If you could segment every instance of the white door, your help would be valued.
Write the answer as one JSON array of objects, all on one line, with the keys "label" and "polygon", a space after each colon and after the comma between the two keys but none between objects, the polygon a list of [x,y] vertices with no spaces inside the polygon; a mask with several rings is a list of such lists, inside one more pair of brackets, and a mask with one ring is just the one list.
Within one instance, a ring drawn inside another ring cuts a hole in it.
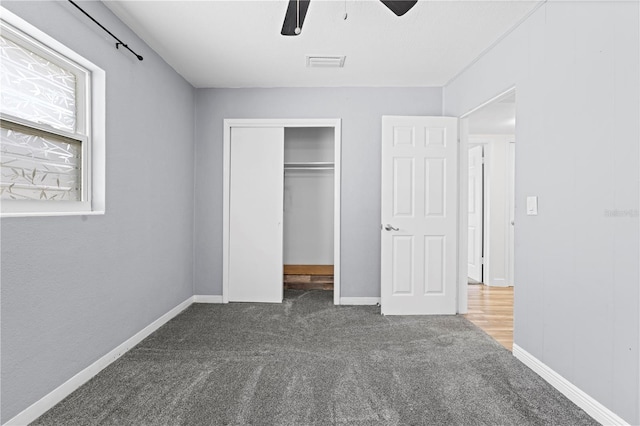
[{"label": "white door", "polygon": [[240,302],[264,302],[281,303],[283,298],[283,233],[282,229],[283,213],[284,143],[284,128],[232,127],[231,131],[230,148],[229,219],[228,300]]},{"label": "white door", "polygon": [[382,119],[382,184],[381,295],[381,308],[384,315],[443,314],[456,314],[457,268],[456,259],[457,235],[457,119],[449,117],[397,117],[387,116]]},{"label": "white door", "polygon": [[482,255],[483,217],[482,213],[483,205],[483,146],[476,146],[469,149],[468,158],[468,261],[468,277],[478,282],[482,282]]}]

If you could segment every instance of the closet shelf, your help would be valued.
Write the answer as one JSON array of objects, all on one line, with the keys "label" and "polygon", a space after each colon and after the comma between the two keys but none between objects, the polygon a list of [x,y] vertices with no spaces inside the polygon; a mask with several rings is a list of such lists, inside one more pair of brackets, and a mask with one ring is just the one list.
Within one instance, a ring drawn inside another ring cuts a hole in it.
[{"label": "closet shelf", "polygon": [[334,170],[334,162],[289,162],[284,164],[284,169],[287,170]]}]

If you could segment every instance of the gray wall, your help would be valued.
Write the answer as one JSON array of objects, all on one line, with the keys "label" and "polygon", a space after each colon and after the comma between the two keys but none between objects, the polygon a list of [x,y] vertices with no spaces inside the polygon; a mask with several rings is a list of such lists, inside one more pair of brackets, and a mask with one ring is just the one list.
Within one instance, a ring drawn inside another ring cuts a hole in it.
[{"label": "gray wall", "polygon": [[194,90],[99,2],[81,2],[84,8],[146,58],[141,63],[123,49],[117,50],[108,36],[67,2],[3,2],[2,5],[87,58],[105,70],[107,81],[106,212],[104,216],[29,218],[5,218],[1,224],[2,285],[1,289],[2,379],[2,424],[193,294],[193,192]]},{"label": "gray wall", "polygon": [[378,297],[380,293],[380,189],[381,115],[441,115],[442,88],[312,88],[306,89],[210,89],[197,91],[195,208],[196,214],[195,257],[195,294],[220,295],[222,291],[222,187],[223,118],[342,118],[342,164],[341,235],[342,297]]},{"label": "gray wall", "polygon": [[[639,7],[637,2],[548,2],[518,28],[445,88],[445,113],[459,116],[515,84],[517,97],[515,313],[515,343],[533,355],[631,424],[639,424],[639,249],[639,105]],[[539,216],[524,215],[525,198],[530,195],[539,196]],[[607,212],[617,211],[626,216],[610,217]]]}]

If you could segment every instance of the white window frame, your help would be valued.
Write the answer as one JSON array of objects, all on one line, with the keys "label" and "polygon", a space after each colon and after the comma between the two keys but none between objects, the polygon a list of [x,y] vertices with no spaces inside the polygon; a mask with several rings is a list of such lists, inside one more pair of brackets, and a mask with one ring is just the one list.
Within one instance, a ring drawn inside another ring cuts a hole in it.
[{"label": "white window frame", "polygon": [[0,203],[1,217],[84,215],[97,215],[105,213],[105,197],[106,181],[105,172],[106,88],[106,78],[105,71],[53,38],[4,8],[0,7],[2,35],[76,75],[76,106],[77,110],[76,133],[55,129],[47,125],[41,125],[2,113],[0,117],[3,121],[25,127],[57,137],[69,138],[80,141],[82,150],[81,173],[82,201],[3,200]]}]

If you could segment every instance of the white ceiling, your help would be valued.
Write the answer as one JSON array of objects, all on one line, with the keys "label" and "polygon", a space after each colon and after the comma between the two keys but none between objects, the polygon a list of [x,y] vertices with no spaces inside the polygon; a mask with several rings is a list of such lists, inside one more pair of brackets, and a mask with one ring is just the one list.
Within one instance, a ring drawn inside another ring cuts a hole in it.
[{"label": "white ceiling", "polygon": [[[420,0],[404,17],[397,17],[378,0],[311,0],[301,35],[294,37],[283,37],[280,33],[288,0],[245,1],[241,0],[168,0],[109,0],[104,3],[194,87],[313,87],[365,86],[408,87],[443,86],[516,24],[541,2],[526,0],[504,0],[442,1]],[[305,68],[307,55],[346,55],[344,69]],[[343,20],[345,5],[349,17]]]}]

